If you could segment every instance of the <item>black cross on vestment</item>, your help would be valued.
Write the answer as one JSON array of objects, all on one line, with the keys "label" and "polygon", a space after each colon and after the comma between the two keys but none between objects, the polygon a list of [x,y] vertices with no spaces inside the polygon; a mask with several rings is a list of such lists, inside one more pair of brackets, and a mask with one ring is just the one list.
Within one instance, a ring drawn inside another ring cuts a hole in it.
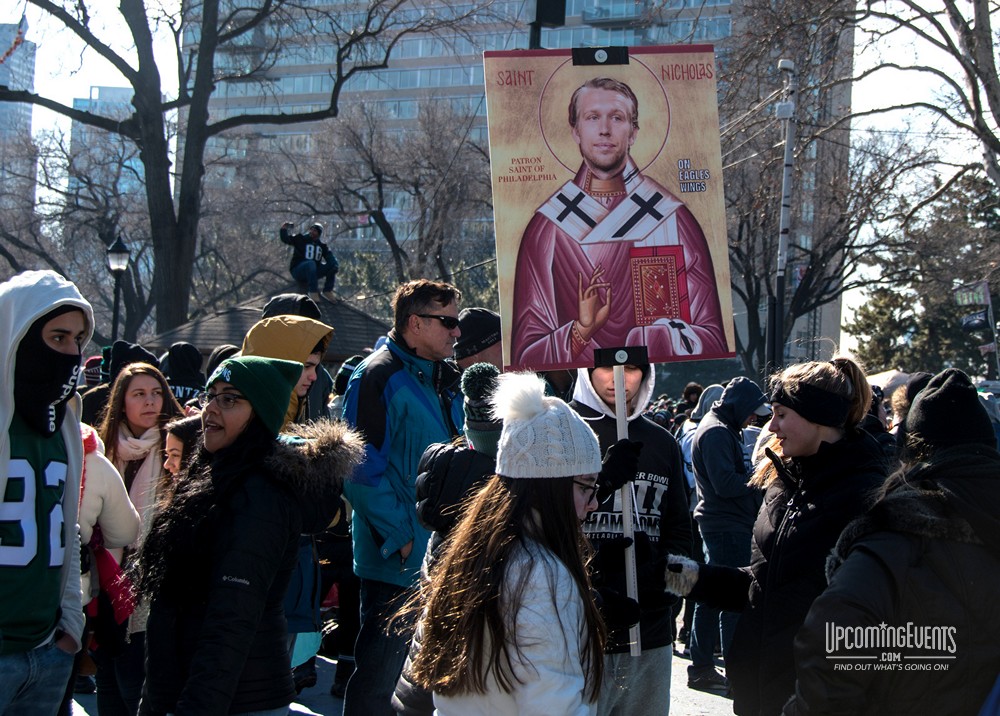
[{"label": "black cross on vestment", "polygon": [[565,206],[562,212],[558,215],[557,220],[560,222],[564,221],[571,213],[575,214],[583,220],[589,227],[594,228],[597,223],[587,214],[583,210],[579,205],[585,196],[584,192],[580,192],[574,199],[570,200],[561,193],[557,194],[556,198],[562,202]]},{"label": "black cross on vestment", "polygon": [[658,220],[664,219],[662,214],[655,209],[656,205],[664,196],[658,192],[651,196],[648,201],[635,194],[630,195],[630,199],[637,204],[639,208],[636,211],[618,230],[613,236],[613,238],[623,238],[644,216],[649,215]]}]

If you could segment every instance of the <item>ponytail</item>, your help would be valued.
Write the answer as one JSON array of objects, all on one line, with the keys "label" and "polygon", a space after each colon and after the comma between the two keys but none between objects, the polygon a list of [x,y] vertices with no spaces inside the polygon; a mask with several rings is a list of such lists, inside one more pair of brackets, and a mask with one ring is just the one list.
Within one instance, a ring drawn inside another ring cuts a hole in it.
[{"label": "ponytail", "polygon": [[871,405],[872,391],[862,367],[848,357],[836,357],[831,360],[831,364],[845,377],[850,391],[845,395],[851,402],[845,426],[849,428],[855,428],[859,426],[866,416]]}]

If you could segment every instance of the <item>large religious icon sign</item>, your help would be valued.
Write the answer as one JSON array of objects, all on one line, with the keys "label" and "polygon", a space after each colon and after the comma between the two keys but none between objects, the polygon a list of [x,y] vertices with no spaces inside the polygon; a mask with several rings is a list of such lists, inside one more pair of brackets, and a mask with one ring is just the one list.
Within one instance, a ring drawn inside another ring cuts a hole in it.
[{"label": "large religious icon sign", "polygon": [[505,367],[540,370],[594,366],[594,349],[646,345],[650,363],[734,356],[734,343],[713,48],[703,45],[660,47],[485,52],[485,71]]}]

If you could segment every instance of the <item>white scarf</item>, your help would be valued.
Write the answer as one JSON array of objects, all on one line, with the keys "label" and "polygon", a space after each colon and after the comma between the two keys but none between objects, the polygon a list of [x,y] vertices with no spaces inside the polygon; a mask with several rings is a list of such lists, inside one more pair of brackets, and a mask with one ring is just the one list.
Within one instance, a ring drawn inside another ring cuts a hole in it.
[{"label": "white scarf", "polygon": [[[143,460],[129,491],[130,498],[141,518],[141,527],[136,541],[129,546],[132,551],[137,550],[145,538],[154,518],[163,461],[160,439],[160,430],[158,425],[148,429],[138,438],[133,436],[124,421],[120,424],[116,458],[116,466],[121,474],[125,473],[126,464],[134,460]],[[129,620],[129,633],[144,632],[148,615],[148,604],[144,601],[139,603]]]},{"label": "white scarf", "polygon": [[162,459],[160,447],[160,430],[158,425],[148,429],[139,437],[133,437],[125,423],[120,424],[116,458],[116,466],[121,474],[124,475],[127,463],[136,460],[143,460],[129,491],[130,498],[140,516],[142,525],[139,537],[131,546],[135,550],[144,538],[152,520],[157,498],[158,487],[162,470]]}]

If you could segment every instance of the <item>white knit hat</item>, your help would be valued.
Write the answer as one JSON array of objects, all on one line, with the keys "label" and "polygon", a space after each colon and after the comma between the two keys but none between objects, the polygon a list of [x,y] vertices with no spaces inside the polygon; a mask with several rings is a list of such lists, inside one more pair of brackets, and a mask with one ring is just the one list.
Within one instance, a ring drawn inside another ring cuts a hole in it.
[{"label": "white knit hat", "polygon": [[494,415],[504,422],[498,445],[496,469],[498,474],[510,478],[550,478],[588,475],[598,473],[601,468],[601,453],[598,441],[592,429],[563,400],[545,395],[545,382],[533,373],[513,373],[500,375],[497,389],[492,399]]}]

